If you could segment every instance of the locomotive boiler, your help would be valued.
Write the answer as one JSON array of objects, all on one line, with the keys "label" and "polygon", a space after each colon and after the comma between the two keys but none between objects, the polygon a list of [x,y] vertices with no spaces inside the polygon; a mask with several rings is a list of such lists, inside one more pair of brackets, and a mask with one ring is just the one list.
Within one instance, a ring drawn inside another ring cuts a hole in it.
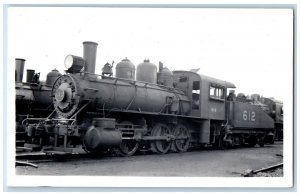
[{"label": "locomotive boiler", "polygon": [[[58,115],[61,117],[72,119],[84,109],[89,114],[93,113],[95,117],[103,117],[108,116],[110,112],[113,115],[123,116],[120,113],[124,112],[133,116],[133,113],[149,115],[160,114],[187,115],[190,111],[190,102],[187,96],[183,92],[178,89],[170,88],[154,84],[156,81],[156,73],[155,66],[147,60],[139,65],[137,70],[137,74],[139,81],[132,80],[132,76],[130,66],[128,70],[124,69],[124,64],[117,66],[117,72],[120,78],[106,77],[100,77],[94,73],[96,48],[97,44],[93,42],[84,42],[84,57],[82,61],[74,59],[79,57],[70,56],[66,57],[66,66],[72,74],[64,75],[58,78],[53,86],[52,94],[54,106]],[[115,122],[108,119],[92,118],[95,123],[99,128],[86,127],[86,132],[83,137],[85,148],[92,151],[100,148],[104,146],[108,146],[116,144],[121,144],[123,132],[117,129],[108,131],[103,129],[115,128]],[[74,67],[84,67],[85,73],[74,73]],[[89,121],[88,117],[83,117],[82,120]],[[122,117],[115,120],[126,120]],[[139,121],[143,121],[143,119],[134,118]],[[146,129],[144,124],[140,129]],[[99,144],[94,144],[96,139]],[[85,124],[93,124],[93,122],[89,122]],[[102,128],[99,124],[104,124]],[[143,137],[144,141],[147,138]]]},{"label": "locomotive boiler", "polygon": [[59,76],[53,85],[51,92],[52,103],[55,109],[53,113],[46,118],[29,118],[25,119],[27,136],[34,138],[32,144],[56,151],[74,152],[77,148],[82,148],[88,152],[107,152],[114,151],[125,156],[133,155],[137,150],[150,150],[156,153],[164,154],[171,150],[175,152],[183,152],[192,147],[207,145],[212,145],[218,148],[241,145],[253,145],[258,144],[262,146],[274,132],[274,120],[257,105],[235,99],[229,99],[229,90],[235,88],[235,84],[189,71],[170,71],[160,63],[158,73],[156,65],[147,60],[138,65],[136,69],[129,59],[123,59],[116,67],[116,77],[111,77],[111,65],[106,64],[103,70],[103,75],[95,74],[96,57],[98,44],[94,42],[83,42],[83,57],[68,55],[65,60],[66,74]]}]

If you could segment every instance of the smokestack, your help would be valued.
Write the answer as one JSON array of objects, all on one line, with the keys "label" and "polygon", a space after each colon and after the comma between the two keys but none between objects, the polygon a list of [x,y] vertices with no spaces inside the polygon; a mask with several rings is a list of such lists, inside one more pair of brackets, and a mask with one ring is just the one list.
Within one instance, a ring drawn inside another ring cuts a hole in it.
[{"label": "smokestack", "polygon": [[15,81],[20,82],[22,82],[23,78],[23,75],[25,63],[25,59],[17,58],[15,60],[15,68],[16,76]]},{"label": "smokestack", "polygon": [[27,69],[27,74],[26,81],[27,83],[31,83],[33,81],[34,73],[35,75],[35,70],[29,69]]},{"label": "smokestack", "polygon": [[95,73],[96,60],[97,48],[98,44],[95,42],[85,41],[87,42],[83,42],[83,47],[84,45],[83,52],[83,57],[85,61],[85,72],[94,73]]}]

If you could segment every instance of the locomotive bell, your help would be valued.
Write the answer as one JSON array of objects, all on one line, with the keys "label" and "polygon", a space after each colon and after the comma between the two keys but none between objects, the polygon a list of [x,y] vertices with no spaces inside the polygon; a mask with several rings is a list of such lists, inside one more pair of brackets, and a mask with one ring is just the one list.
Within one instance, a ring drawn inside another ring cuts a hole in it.
[{"label": "locomotive bell", "polygon": [[113,73],[112,69],[113,65],[111,65],[107,62],[102,69],[102,75],[106,75],[111,76],[113,75]]},{"label": "locomotive bell", "polygon": [[85,62],[83,58],[76,56],[72,55],[68,55],[68,57],[67,55],[64,61],[64,64],[67,69],[67,72],[70,73],[77,73],[81,72],[85,64]]}]

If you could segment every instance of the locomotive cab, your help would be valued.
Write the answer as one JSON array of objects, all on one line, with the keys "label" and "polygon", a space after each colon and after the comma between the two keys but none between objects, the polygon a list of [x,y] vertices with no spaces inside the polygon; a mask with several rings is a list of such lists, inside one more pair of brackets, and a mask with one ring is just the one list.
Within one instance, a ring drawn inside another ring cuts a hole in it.
[{"label": "locomotive cab", "polygon": [[226,100],[227,88],[235,88],[235,85],[231,83],[203,75],[200,75],[196,73],[188,71],[173,71],[174,79],[178,88],[185,92],[185,94],[189,97],[192,102],[191,111],[190,116],[198,117],[206,119],[221,120],[225,120],[225,106]]},{"label": "locomotive cab", "polygon": [[188,97],[191,101],[191,111],[190,116],[196,116],[196,117],[200,115],[199,112],[200,112],[201,104],[200,99],[201,101],[200,79],[199,75],[193,72],[183,71],[173,71],[174,79],[177,88],[181,89]]},{"label": "locomotive cab", "polygon": [[[193,128],[195,131],[195,135],[197,135],[199,144],[212,144],[216,142],[216,136],[220,135],[220,128],[223,123],[226,119],[226,107],[227,103],[226,96],[228,88],[235,88],[235,85],[231,83],[203,75],[200,75],[194,72],[186,71],[173,71],[176,87],[184,91],[191,101],[191,111],[189,116],[197,118],[200,118],[199,123],[195,124]],[[218,126],[217,130],[213,129]]]}]

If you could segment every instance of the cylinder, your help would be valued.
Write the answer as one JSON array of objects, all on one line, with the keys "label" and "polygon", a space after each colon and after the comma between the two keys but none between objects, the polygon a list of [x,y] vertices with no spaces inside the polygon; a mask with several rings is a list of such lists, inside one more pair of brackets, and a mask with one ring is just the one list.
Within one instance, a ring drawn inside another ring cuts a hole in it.
[{"label": "cylinder", "polygon": [[17,58],[15,60],[15,64],[16,76],[15,81],[20,82],[22,82],[23,78],[23,75],[25,63],[25,59]]},{"label": "cylinder", "polygon": [[85,41],[87,42],[83,42],[83,57],[85,61],[85,72],[91,73],[95,73],[96,57],[97,52],[97,48],[98,44],[95,42]]},{"label": "cylinder", "polygon": [[35,70],[29,69],[27,69],[26,72],[27,72],[26,81],[27,83],[31,83],[33,79],[35,72]]},{"label": "cylinder", "polygon": [[120,131],[114,130],[107,130],[101,127],[96,127],[93,126],[89,127],[84,137],[84,143],[87,149],[90,150],[98,150],[103,149],[109,147],[115,147],[119,146],[122,142],[122,135]]}]

